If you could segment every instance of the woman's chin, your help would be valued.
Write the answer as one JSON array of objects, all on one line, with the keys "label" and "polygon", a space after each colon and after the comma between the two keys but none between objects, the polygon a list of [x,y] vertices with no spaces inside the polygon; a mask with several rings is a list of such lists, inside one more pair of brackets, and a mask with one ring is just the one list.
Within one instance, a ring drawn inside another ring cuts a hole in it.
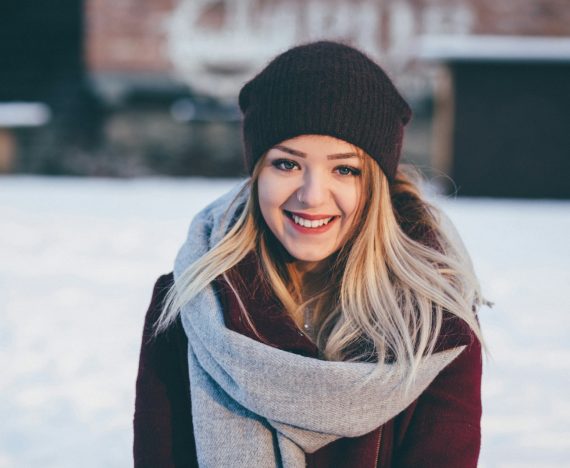
[{"label": "woman's chin", "polygon": [[304,253],[292,250],[287,250],[293,261],[301,271],[311,271],[320,270],[319,266],[324,266],[328,259],[330,259],[331,255],[330,253],[315,255],[315,253]]}]

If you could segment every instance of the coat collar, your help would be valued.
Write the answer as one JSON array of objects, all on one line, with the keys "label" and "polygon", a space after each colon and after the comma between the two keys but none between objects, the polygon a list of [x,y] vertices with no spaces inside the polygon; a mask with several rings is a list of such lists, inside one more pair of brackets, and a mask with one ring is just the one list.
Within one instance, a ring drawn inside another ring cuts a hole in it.
[{"label": "coat collar", "polygon": [[[237,290],[242,302],[250,314],[251,319],[265,343],[280,349],[310,357],[317,357],[319,353],[317,346],[300,330],[274,294],[264,277],[258,257],[254,253],[250,253],[239,263],[226,273]],[[224,305],[224,315],[226,324],[229,328],[253,339],[261,341],[243,316],[238,300],[225,279],[220,276],[215,280],[215,288]],[[464,321],[448,313],[444,313],[444,319],[434,352],[438,352],[464,345],[469,345],[474,341],[473,333]]]}]

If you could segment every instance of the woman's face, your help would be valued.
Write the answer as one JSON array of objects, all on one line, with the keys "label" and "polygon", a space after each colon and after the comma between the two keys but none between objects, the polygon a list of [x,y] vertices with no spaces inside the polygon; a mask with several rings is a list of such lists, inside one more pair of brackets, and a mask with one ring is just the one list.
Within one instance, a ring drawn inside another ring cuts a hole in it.
[{"label": "woman's face", "polygon": [[301,271],[316,270],[320,263],[340,248],[353,224],[361,192],[360,176],[363,164],[351,144],[331,136],[317,135],[302,135],[282,142],[269,150],[259,174],[258,185],[259,204],[263,216],[268,226],[290,255],[298,260],[297,265]]}]

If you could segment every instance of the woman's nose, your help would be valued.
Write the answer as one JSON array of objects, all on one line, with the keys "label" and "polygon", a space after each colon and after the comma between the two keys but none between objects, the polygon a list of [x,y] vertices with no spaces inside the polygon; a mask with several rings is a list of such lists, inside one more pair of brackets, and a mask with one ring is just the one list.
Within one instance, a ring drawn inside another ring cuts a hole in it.
[{"label": "woman's nose", "polygon": [[318,206],[324,204],[328,196],[328,188],[326,182],[322,177],[312,175],[305,178],[302,185],[297,192],[297,198],[304,206]]}]

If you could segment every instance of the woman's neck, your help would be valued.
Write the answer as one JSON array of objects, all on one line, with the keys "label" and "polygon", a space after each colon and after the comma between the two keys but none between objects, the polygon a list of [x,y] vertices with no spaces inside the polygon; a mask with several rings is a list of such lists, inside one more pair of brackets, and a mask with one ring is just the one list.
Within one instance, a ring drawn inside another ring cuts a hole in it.
[{"label": "woman's neck", "polygon": [[299,277],[301,284],[301,288],[302,300],[305,301],[312,297],[323,289],[326,283],[328,276],[329,263],[324,261],[307,268],[306,264],[303,269],[298,269]]}]

